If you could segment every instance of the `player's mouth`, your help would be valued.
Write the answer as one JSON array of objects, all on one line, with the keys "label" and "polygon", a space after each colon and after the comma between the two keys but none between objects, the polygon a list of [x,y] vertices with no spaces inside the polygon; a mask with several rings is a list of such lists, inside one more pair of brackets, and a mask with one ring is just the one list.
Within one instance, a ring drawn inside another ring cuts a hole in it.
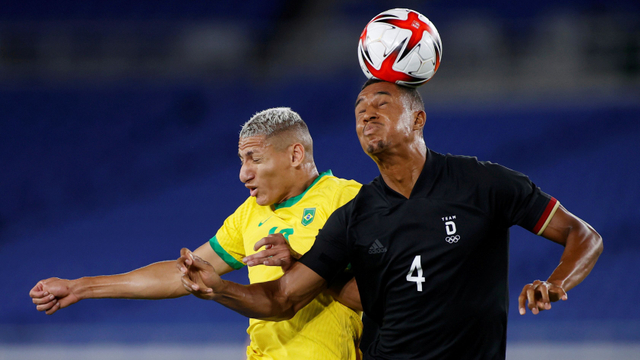
[{"label": "player's mouth", "polygon": [[364,127],[363,131],[363,135],[368,136],[374,133],[381,125],[377,123],[374,123],[370,122]]},{"label": "player's mouth", "polygon": [[257,187],[253,186],[245,185],[250,191],[250,196],[255,197],[257,193]]}]

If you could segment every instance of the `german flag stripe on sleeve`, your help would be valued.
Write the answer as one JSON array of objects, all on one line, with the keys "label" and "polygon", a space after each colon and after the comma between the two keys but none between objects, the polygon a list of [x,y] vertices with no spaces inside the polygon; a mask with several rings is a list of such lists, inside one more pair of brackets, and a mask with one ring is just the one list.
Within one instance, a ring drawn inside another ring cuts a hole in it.
[{"label": "german flag stripe on sleeve", "polygon": [[537,235],[541,235],[544,231],[553,217],[556,211],[560,204],[561,203],[554,198],[552,196],[544,211],[542,215],[539,219],[534,228],[532,232]]}]

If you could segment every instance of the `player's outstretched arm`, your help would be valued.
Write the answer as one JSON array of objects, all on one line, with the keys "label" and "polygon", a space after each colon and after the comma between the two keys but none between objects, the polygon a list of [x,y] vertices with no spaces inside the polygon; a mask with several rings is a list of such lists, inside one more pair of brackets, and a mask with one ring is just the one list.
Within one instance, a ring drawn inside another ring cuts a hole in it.
[{"label": "player's outstretched arm", "polygon": [[[164,261],[151,264],[124,274],[87,277],[71,280],[55,278],[51,278],[39,281],[31,290],[29,294],[38,311],[43,311],[48,315],[84,299],[112,298],[135,299],[158,299],[173,298],[190,294],[182,286],[181,278],[182,274],[176,269],[175,261]],[[230,267],[219,258],[207,243],[196,249],[196,253],[215,264],[217,272],[224,273],[231,271]]]},{"label": "player's outstretched arm", "polygon": [[[254,246],[254,252],[264,247],[264,249],[256,253],[243,258],[243,262],[250,266],[262,265],[269,266],[280,266],[286,272],[291,266],[296,261],[302,256],[291,248],[289,243],[282,234],[272,234],[258,241]],[[362,307],[357,285],[355,280],[352,274],[344,273],[332,282],[330,287],[326,291],[337,300],[344,305],[358,311],[362,311]]]},{"label": "player's outstretched arm", "polygon": [[567,300],[567,292],[584,280],[593,268],[603,249],[602,237],[591,226],[565,209],[560,205],[547,227],[541,235],[546,238],[564,246],[565,248],[561,257],[560,263],[546,281],[537,280],[532,283],[525,285],[518,299],[520,315],[525,315],[527,306],[534,315],[541,311],[551,309],[551,303],[560,300]]},{"label": "player's outstretched arm", "polygon": [[242,285],[221,279],[212,265],[192,253],[187,249],[182,249],[181,256],[177,262],[179,270],[183,273],[182,282],[186,290],[203,299],[213,300],[247,317],[274,321],[290,319],[302,308],[326,288],[326,281],[312,270],[298,262],[294,262],[288,271],[278,280],[248,285]]}]

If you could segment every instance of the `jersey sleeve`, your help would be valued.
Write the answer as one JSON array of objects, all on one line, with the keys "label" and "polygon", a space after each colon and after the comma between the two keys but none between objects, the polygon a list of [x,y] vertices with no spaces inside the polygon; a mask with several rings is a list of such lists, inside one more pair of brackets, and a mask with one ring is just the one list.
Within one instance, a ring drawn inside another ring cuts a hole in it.
[{"label": "jersey sleeve", "polygon": [[493,180],[487,193],[490,197],[489,201],[494,205],[495,216],[499,217],[509,225],[518,225],[538,235],[542,234],[560,204],[557,200],[537,187],[528,177],[521,173],[496,164],[485,164],[490,171]]},{"label": "jersey sleeve", "polygon": [[349,262],[349,250],[347,234],[347,214],[346,210],[347,204],[334,212],[329,218],[322,229],[319,232],[313,245],[309,251],[303,255],[299,261],[311,269],[330,283],[339,273],[343,272]]},{"label": "jersey sleeve", "polygon": [[240,226],[245,223],[244,219],[246,218],[243,204],[231,215],[225,220],[222,226],[217,232],[215,236],[208,241],[216,254],[231,267],[237,270],[246,265],[240,260],[246,256],[244,247],[242,231]]}]

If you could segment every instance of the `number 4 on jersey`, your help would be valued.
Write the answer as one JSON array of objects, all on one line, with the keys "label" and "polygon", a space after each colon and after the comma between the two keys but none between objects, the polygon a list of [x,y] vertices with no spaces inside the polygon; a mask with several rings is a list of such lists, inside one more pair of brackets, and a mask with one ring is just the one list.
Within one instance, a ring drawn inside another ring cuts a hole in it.
[{"label": "number 4 on jersey", "polygon": [[[423,276],[423,271],[421,265],[421,255],[416,255],[413,261],[409,271],[406,277],[407,281],[411,282],[415,282],[417,286],[417,291],[422,292],[422,283],[425,282],[425,278]],[[414,271],[417,271],[417,276],[413,276]]]}]

